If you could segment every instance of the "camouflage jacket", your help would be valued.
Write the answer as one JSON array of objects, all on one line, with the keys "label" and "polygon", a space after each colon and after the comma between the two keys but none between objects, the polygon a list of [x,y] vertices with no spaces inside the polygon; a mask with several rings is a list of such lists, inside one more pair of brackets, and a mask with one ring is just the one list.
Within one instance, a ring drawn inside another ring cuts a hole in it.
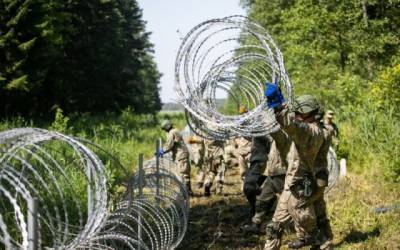
[{"label": "camouflage jacket", "polygon": [[188,157],[189,156],[187,147],[182,138],[182,137],[177,129],[173,128],[168,132],[166,141],[163,148],[165,154],[166,153],[172,152],[172,159],[175,160],[180,160]]},{"label": "camouflage jacket", "polygon": [[289,112],[287,106],[284,106],[282,110],[277,113],[276,117],[281,127],[287,134],[291,138],[292,142],[288,156],[288,166],[287,175],[285,181],[285,189],[287,189],[299,181],[303,180],[305,175],[310,174],[314,176],[322,172],[326,175],[327,169],[327,155],[330,143],[330,134],[326,128],[315,122],[311,123],[303,122],[295,119],[294,113]]},{"label": "camouflage jacket", "polygon": [[241,155],[245,156],[249,154],[251,150],[252,140],[251,138],[241,137],[240,138],[236,138],[235,141],[237,148],[237,153]]},{"label": "camouflage jacket", "polygon": [[196,135],[191,135],[188,142],[190,145],[190,147],[192,151],[194,154],[198,154],[203,155],[204,153],[205,148],[204,143],[204,139]]},{"label": "camouflage jacket", "polygon": [[204,144],[205,146],[205,156],[208,158],[212,158],[223,157],[224,153],[224,141],[216,140],[205,140]]}]

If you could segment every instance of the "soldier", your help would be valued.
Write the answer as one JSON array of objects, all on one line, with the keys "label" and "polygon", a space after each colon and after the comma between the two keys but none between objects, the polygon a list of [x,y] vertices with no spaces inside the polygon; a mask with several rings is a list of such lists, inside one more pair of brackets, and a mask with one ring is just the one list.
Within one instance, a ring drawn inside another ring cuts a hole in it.
[{"label": "soldier", "polygon": [[197,188],[202,188],[204,183],[205,173],[203,167],[205,150],[204,141],[205,140],[200,137],[195,135],[193,135],[189,137],[188,143],[190,144],[191,148],[192,155],[191,156],[191,162],[197,169],[197,173],[196,184]]},{"label": "soldier", "polygon": [[168,120],[162,121],[161,128],[167,132],[167,138],[163,148],[156,152],[158,156],[162,156],[167,153],[172,152],[172,159],[177,163],[179,171],[181,175],[182,180],[186,186],[189,194],[194,195],[191,188],[190,177],[190,172],[189,155],[187,147],[177,129],[174,128],[172,123]]},{"label": "soldier", "polygon": [[224,153],[224,142],[220,140],[210,140],[206,139],[204,145],[205,143],[205,162],[207,170],[205,183],[204,184],[204,196],[211,196],[211,188],[213,184],[215,177],[217,178],[216,190],[216,194],[222,194],[222,192],[224,181],[225,172]]},{"label": "soldier", "polygon": [[[267,177],[263,175],[265,170],[267,161],[267,156],[271,146],[272,138],[265,136],[258,137],[254,137],[252,140],[251,152],[249,162],[250,160],[250,166],[245,176],[243,188],[243,192],[247,199],[250,207],[250,217],[252,218],[256,213],[256,196],[261,194],[261,186]],[[253,228],[259,226],[252,223],[249,227],[246,225],[244,229],[248,231],[258,230],[258,228]]]},{"label": "soldier", "polygon": [[240,175],[242,179],[244,179],[246,172],[248,168],[248,164],[250,157],[251,148],[252,142],[252,138],[241,137],[235,139],[236,149],[236,154],[240,171]]},{"label": "soldier", "polygon": [[337,149],[339,145],[339,131],[337,126],[333,121],[334,116],[334,112],[332,110],[328,110],[324,118],[324,120],[323,122],[325,127],[331,131],[332,135],[332,144],[335,149]]},{"label": "soldier", "polygon": [[250,224],[244,226],[244,230],[248,232],[258,233],[260,229],[261,224],[268,213],[273,208],[277,198],[277,195],[281,193],[283,189],[285,176],[287,167],[286,157],[291,141],[284,132],[279,132],[276,136],[281,142],[280,152],[277,147],[277,143],[270,137],[258,137],[253,139],[253,141],[250,159],[250,167],[246,175],[244,187],[244,192],[249,202],[251,209],[251,214],[252,218]]},{"label": "soldier", "polygon": [[[266,90],[265,94],[267,98],[268,107],[275,110],[277,120],[283,129],[293,142],[288,157],[288,168],[283,192],[279,199],[278,204],[273,217],[272,222],[268,224],[266,230],[267,240],[264,249],[279,249],[283,226],[287,222],[292,219],[294,222],[297,233],[298,239],[289,244],[289,248],[297,249],[309,245],[316,247],[316,235],[318,235],[318,226],[321,232],[326,231],[324,234],[332,236],[328,219],[326,215],[326,209],[325,202],[323,198],[324,189],[327,185],[328,178],[327,163],[327,154],[330,142],[329,132],[318,123],[320,108],[318,103],[314,97],[307,95],[298,97],[295,101],[294,112],[290,112],[279,89],[275,84],[268,84]],[[317,225],[317,217],[319,217],[319,221],[323,221],[323,225]],[[332,246],[329,243],[325,246],[328,250]]]},{"label": "soldier", "polygon": [[226,141],[224,147],[224,161],[226,165],[226,166],[233,167],[239,164],[238,163],[238,162],[236,150],[237,147],[235,139],[231,139]]},{"label": "soldier", "polygon": [[[247,170],[250,157],[251,148],[252,144],[252,138],[243,137],[239,137],[234,139],[235,143],[235,147],[236,149],[235,151],[237,158],[240,171],[241,178],[244,179]],[[243,106],[239,106],[239,114],[243,115],[244,114],[248,112],[248,108]]]}]

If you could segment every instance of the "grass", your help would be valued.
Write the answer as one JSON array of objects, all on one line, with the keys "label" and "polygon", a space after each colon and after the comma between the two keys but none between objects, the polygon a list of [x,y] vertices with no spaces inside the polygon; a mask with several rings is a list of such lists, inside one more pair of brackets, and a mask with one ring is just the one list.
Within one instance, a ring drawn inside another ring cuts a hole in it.
[{"label": "grass", "polygon": [[[400,226],[398,222],[400,218],[400,211],[396,211],[380,214],[373,212],[373,208],[399,203],[400,198],[399,187],[395,184],[386,182],[379,174],[379,168],[372,172],[366,172],[362,174],[351,173],[336,185],[327,196],[328,211],[334,233],[334,241],[335,249],[400,249]],[[224,190],[225,196],[212,195],[208,198],[201,196],[202,190],[195,189],[195,196],[191,201],[191,214],[188,231],[184,240],[178,249],[262,249],[265,241],[265,236],[262,231],[259,236],[246,234],[240,229],[244,224],[249,222],[248,209],[246,199],[241,193],[241,184],[236,170],[229,170],[227,181],[228,186]],[[282,249],[287,249],[287,243],[296,236],[292,233],[284,234]]]},{"label": "grass", "polygon": [[[339,124],[341,131],[341,148],[340,155],[348,158],[348,176],[339,182],[335,188],[328,195],[328,209],[334,234],[335,249],[400,249],[400,210],[380,214],[374,213],[373,208],[400,203],[400,189],[396,179],[398,155],[398,121],[393,117],[377,117],[367,114],[363,116],[347,120],[343,118]],[[146,159],[153,156],[156,139],[160,137],[165,139],[165,135],[158,126],[163,119],[171,119],[180,130],[185,124],[183,113],[163,113],[155,115],[133,115],[129,109],[120,114],[111,113],[98,116],[86,114],[66,116],[60,115],[53,121],[27,121],[19,117],[0,122],[0,131],[17,127],[38,127],[55,129],[63,133],[85,138],[99,145],[118,159],[124,167],[122,169],[115,166],[112,159],[104,153],[96,151],[105,162],[110,179],[110,192],[113,193],[129,174],[135,171],[139,153],[144,153]],[[189,229],[179,249],[263,249],[265,235],[245,235],[239,227],[248,222],[248,210],[247,203],[241,192],[241,182],[238,177],[237,170],[228,170],[227,185],[225,191],[227,195],[205,198],[201,196],[202,190],[195,190],[197,197],[191,198],[191,209]],[[283,245],[295,236],[290,234],[284,236]],[[377,126],[381,132],[373,131]],[[394,168],[395,172],[388,172]]]}]

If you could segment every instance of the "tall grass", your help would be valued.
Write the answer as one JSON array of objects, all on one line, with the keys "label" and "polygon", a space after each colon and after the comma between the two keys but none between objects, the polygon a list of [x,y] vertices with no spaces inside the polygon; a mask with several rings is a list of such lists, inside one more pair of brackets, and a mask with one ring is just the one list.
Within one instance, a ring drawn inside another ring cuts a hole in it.
[{"label": "tall grass", "polygon": [[341,130],[341,146],[339,155],[348,157],[352,165],[356,171],[367,170],[375,166],[370,166],[371,162],[378,162],[381,174],[391,181],[400,182],[400,125],[399,120],[400,116],[396,112],[395,107],[388,106],[385,108],[379,108],[365,101],[365,105],[357,107],[348,106],[342,109],[339,122]]}]

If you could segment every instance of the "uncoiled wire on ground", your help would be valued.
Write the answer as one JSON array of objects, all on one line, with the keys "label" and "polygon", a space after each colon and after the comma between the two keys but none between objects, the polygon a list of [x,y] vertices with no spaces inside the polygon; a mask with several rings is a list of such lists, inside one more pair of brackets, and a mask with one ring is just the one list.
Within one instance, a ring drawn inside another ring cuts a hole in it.
[{"label": "uncoiled wire on ground", "polygon": [[30,199],[36,198],[39,204],[38,219],[39,228],[38,241],[38,249],[174,249],[181,241],[186,231],[188,220],[188,195],[175,170],[175,164],[167,159],[159,159],[159,168],[156,167],[156,159],[145,162],[142,173],[135,173],[128,183],[126,192],[115,202],[110,199],[107,190],[107,175],[103,163],[88,145],[75,138],[56,132],[32,128],[23,128],[0,132],[0,249],[28,249],[27,204]]}]

